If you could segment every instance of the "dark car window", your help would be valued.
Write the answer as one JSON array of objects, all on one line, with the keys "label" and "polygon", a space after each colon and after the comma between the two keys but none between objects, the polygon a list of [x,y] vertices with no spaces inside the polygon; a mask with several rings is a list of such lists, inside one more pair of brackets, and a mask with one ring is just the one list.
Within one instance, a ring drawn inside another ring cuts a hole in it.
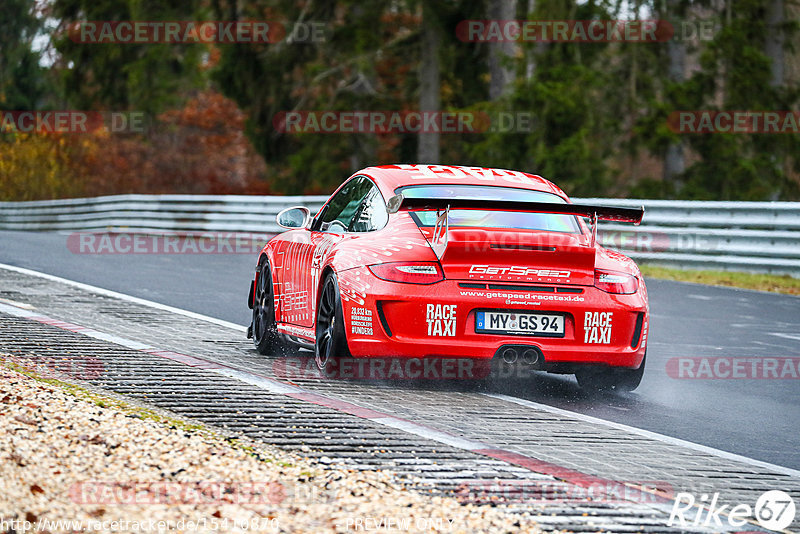
[{"label": "dark car window", "polygon": [[377,187],[372,185],[369,192],[363,201],[351,223],[349,231],[354,232],[368,232],[381,229],[387,224],[389,215],[384,199]]},{"label": "dark car window", "polygon": [[[477,227],[537,230],[570,233],[580,233],[581,229],[574,215],[513,211],[455,209],[450,211],[448,224],[452,227]],[[426,185],[424,186],[408,186],[399,188],[395,191],[411,198],[423,198],[427,197],[438,198],[500,200],[516,200],[534,202],[546,202],[564,205],[565,200],[557,195],[545,192],[495,186],[451,185]],[[437,217],[436,211],[413,211],[412,216],[420,227],[430,227],[435,225]]]},{"label": "dark car window", "polygon": [[340,233],[346,231],[350,226],[358,209],[373,187],[373,184],[367,179],[363,177],[356,177],[348,182],[330,201],[326,207],[321,219],[319,230]]}]

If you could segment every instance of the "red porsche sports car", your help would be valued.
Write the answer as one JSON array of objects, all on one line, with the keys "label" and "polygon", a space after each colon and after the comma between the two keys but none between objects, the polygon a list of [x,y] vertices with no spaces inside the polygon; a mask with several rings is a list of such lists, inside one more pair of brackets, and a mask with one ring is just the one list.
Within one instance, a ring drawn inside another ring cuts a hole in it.
[{"label": "red porsche sports car", "polygon": [[582,388],[632,390],[638,386],[644,370],[649,316],[647,293],[641,273],[632,259],[596,244],[596,227],[598,219],[639,223],[645,210],[573,204],[559,187],[539,176],[519,171],[445,165],[387,165],[363,169],[346,180],[314,217],[306,207],[292,207],[278,214],[278,224],[289,230],[271,239],[260,253],[248,301],[254,315],[248,333],[259,352],[267,355],[289,341],[314,349],[317,366],[327,372],[342,358],[447,359],[517,362],[533,369],[559,373],[575,373]]}]

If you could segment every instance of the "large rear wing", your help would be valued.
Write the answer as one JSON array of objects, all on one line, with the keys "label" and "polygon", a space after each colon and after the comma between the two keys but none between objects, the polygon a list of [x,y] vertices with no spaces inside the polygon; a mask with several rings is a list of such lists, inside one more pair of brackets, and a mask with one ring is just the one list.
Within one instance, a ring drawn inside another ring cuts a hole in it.
[{"label": "large rear wing", "polygon": [[573,215],[599,220],[622,222],[637,224],[641,223],[644,213],[644,207],[634,208],[577,204],[567,204],[502,200],[427,198],[405,197],[402,193],[391,198],[387,204],[389,213],[395,213],[402,208],[409,209],[430,209],[443,210],[448,208],[453,209],[483,209],[534,212]]},{"label": "large rear wing", "polygon": [[387,202],[388,213],[395,213],[402,209],[434,209],[439,212],[430,244],[439,259],[443,257],[449,241],[449,209],[482,209],[532,212],[581,216],[591,219],[591,239],[590,246],[595,247],[598,220],[622,222],[640,224],[644,214],[644,207],[634,208],[592,205],[500,200],[430,198],[405,197],[401,192]]}]

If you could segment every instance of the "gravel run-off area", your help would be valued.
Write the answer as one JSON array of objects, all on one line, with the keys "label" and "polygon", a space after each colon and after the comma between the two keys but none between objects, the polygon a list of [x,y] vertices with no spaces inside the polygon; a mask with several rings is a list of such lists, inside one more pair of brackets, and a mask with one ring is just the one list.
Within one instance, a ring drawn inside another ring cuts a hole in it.
[{"label": "gravel run-off area", "polygon": [[263,444],[232,439],[213,430],[59,381],[38,379],[7,366],[0,366],[0,532],[189,532],[466,532],[540,532],[533,518],[486,505],[464,504],[455,499],[425,495],[397,484],[391,472],[366,472],[322,465]]}]

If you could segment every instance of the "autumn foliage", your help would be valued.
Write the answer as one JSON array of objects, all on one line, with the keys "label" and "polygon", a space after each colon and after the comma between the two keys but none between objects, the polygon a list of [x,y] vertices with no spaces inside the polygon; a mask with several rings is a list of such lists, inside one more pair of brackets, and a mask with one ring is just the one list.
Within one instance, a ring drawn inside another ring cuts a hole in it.
[{"label": "autumn foliage", "polygon": [[106,129],[84,134],[80,133],[45,134],[5,132],[0,136],[0,190],[4,200],[26,200],[129,193],[240,194],[268,193],[263,177],[266,171],[263,159],[255,153],[244,133],[245,117],[233,102],[213,90],[207,90],[190,97],[182,108],[164,112],[148,122],[143,133],[111,133]]}]

